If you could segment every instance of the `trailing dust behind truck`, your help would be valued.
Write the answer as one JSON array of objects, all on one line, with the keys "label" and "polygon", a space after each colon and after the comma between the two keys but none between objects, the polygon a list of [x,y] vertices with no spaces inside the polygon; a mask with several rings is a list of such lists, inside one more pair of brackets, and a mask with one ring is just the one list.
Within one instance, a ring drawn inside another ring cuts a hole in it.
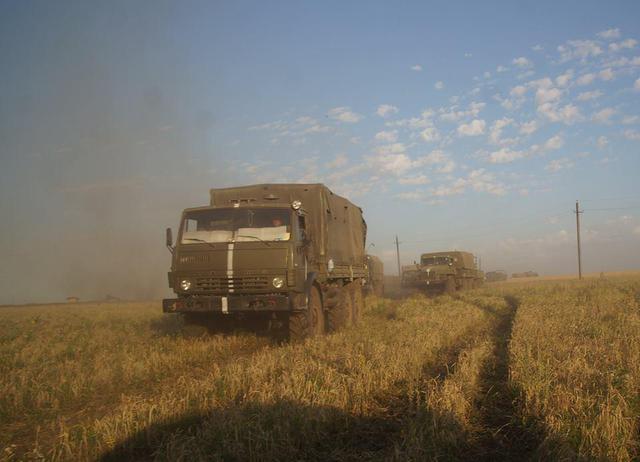
[{"label": "trailing dust behind truck", "polygon": [[416,289],[428,293],[453,293],[457,291],[480,287],[484,280],[484,274],[478,268],[474,255],[468,252],[458,251],[448,251],[444,252],[435,252],[422,254],[418,264],[403,266],[401,283],[403,288]]},{"label": "trailing dust behind truck", "polygon": [[365,290],[368,294],[372,294],[380,297],[384,297],[384,268],[383,263],[378,257],[371,255],[366,255],[366,264],[368,273]]},{"label": "trailing dust behind truck", "polygon": [[362,210],[348,200],[335,194],[322,184],[263,184],[210,190],[210,206],[184,209],[174,247],[171,229],[167,229],[167,244],[172,252],[172,262],[168,280],[177,297],[163,300],[163,311],[167,313],[182,313],[187,324],[205,327],[212,331],[226,331],[238,328],[284,333],[291,339],[299,339],[332,331],[357,323],[363,310],[363,287],[368,277],[365,256],[366,224],[362,216]]}]

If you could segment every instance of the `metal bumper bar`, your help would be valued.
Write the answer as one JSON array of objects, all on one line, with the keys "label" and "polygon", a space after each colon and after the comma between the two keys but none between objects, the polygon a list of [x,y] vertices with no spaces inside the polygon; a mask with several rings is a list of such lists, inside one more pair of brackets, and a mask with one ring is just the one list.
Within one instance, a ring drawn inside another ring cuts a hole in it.
[{"label": "metal bumper bar", "polygon": [[167,313],[186,312],[217,312],[221,313],[240,312],[275,311],[287,311],[292,308],[287,295],[275,294],[277,295],[240,295],[218,296],[210,296],[170,299],[164,299],[162,303],[163,312]]}]

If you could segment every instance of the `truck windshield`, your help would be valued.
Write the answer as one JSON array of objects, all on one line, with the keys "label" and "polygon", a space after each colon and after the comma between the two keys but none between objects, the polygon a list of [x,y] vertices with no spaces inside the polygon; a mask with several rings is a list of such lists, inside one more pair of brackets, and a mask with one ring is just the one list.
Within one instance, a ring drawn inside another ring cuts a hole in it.
[{"label": "truck windshield", "polygon": [[438,265],[446,265],[450,263],[451,262],[451,258],[447,256],[430,256],[426,257],[422,257],[422,265],[429,265],[433,266]]},{"label": "truck windshield", "polygon": [[211,243],[253,241],[286,241],[290,239],[291,233],[290,209],[278,208],[260,208],[256,209],[238,208],[230,208],[226,209],[216,209],[187,212],[183,222],[181,244],[192,244],[204,242]]}]

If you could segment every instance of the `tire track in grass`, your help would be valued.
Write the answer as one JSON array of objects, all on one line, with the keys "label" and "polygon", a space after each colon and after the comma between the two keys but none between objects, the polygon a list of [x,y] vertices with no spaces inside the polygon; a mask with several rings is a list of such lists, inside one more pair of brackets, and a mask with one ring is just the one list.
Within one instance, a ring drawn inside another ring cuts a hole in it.
[{"label": "tire track in grass", "polygon": [[483,390],[481,401],[477,402],[478,410],[479,436],[463,459],[477,461],[519,461],[535,459],[536,450],[544,439],[543,430],[537,422],[526,421],[520,412],[521,392],[509,381],[509,343],[514,322],[520,301],[515,296],[507,295],[504,298],[508,308],[505,312],[492,307],[481,307],[494,315],[497,319],[494,332],[495,343],[492,358],[488,361],[482,374]]}]

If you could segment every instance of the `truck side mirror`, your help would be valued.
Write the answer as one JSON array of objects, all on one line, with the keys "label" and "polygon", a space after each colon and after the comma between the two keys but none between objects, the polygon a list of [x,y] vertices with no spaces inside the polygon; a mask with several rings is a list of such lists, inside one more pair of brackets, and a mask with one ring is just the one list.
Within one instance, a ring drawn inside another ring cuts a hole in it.
[{"label": "truck side mirror", "polygon": [[167,228],[166,231],[166,245],[171,251],[173,248],[173,243],[172,230],[171,228]]}]

